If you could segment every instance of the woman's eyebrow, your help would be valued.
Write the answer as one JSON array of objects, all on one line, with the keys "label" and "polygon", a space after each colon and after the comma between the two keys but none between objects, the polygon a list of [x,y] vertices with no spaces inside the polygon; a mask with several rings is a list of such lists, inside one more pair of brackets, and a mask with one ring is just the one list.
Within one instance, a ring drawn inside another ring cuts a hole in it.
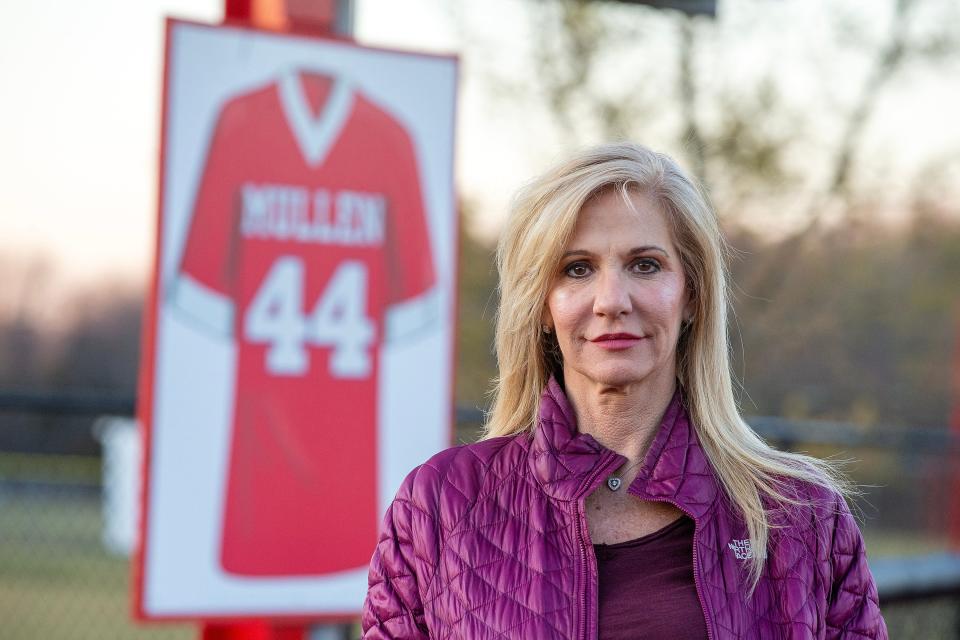
[{"label": "woman's eyebrow", "polygon": [[664,249],[657,245],[643,245],[643,246],[632,248],[629,252],[630,255],[646,253],[652,251],[661,252],[664,256],[669,257],[669,253]]},{"label": "woman's eyebrow", "polygon": [[[669,257],[669,253],[664,249],[657,245],[645,245],[632,248],[627,252],[627,255],[634,255],[647,253],[652,251],[662,253],[664,256]],[[594,256],[594,253],[585,249],[571,249],[562,254],[561,259],[565,259],[574,256]]]},{"label": "woman's eyebrow", "polygon": [[563,253],[561,257],[563,259],[573,256],[578,255],[582,255],[591,256],[595,255],[591,252],[583,249],[572,249]]}]

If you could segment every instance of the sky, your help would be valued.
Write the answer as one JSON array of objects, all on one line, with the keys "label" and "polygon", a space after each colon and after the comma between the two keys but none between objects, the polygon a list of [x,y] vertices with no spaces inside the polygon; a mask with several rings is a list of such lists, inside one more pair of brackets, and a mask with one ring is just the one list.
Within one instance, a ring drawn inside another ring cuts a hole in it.
[{"label": "sky", "polygon": [[[30,261],[44,255],[65,282],[90,282],[105,278],[144,282],[151,264],[156,217],[160,95],[163,53],[163,15],[216,23],[222,16],[222,0],[98,0],[42,2],[0,1],[0,86],[4,87],[0,113],[0,255]],[[491,48],[487,60],[462,56],[456,180],[460,194],[478,205],[471,227],[491,236],[503,217],[513,192],[565,148],[537,113],[518,123],[486,93],[482,74],[493,65],[511,66],[504,49]],[[501,42],[529,42],[530,35],[521,0],[493,0],[483,3],[450,3],[443,0],[357,0],[356,37],[361,43],[448,53],[463,51],[465,23],[472,33],[496,34]],[[908,86],[880,105],[881,120],[892,133],[881,138],[872,152],[905,162],[915,150],[943,143],[942,127],[922,127],[917,123],[942,121],[948,113],[960,113],[960,94],[955,83],[914,77],[914,91]],[[810,3],[784,2],[780,21],[811,20],[814,34],[818,15]],[[790,55],[790,32],[773,32],[779,55]],[[749,52],[744,52],[738,67],[750,69]],[[750,19],[742,14],[729,19]]]},{"label": "sky", "polygon": [[[0,26],[0,83],[4,88],[0,125],[0,252],[30,259],[44,254],[65,277],[87,280],[103,277],[144,279],[152,261],[157,194],[157,172],[163,51],[163,17],[167,15],[207,22],[218,22],[223,16],[223,0],[85,0],[81,2],[16,2],[3,0],[5,18]],[[363,12],[358,18],[358,26],[369,21]],[[392,19],[385,12],[380,19]]]},{"label": "sky", "polygon": [[[144,282],[151,266],[156,219],[157,172],[162,74],[164,15],[215,23],[223,17],[222,0],[87,0],[80,2],[29,3],[0,0],[5,20],[0,21],[0,81],[5,97],[0,106],[0,251],[8,259],[1,264],[42,262],[66,283],[96,281],[103,278]],[[359,0],[356,16],[356,38],[363,43],[456,54],[457,33],[441,0],[412,0],[400,3],[383,0]],[[459,182],[465,181],[501,208],[530,170],[511,161],[488,162],[483,170],[480,154],[464,153],[464,146],[494,144],[481,128],[461,127],[457,164]],[[472,83],[462,82],[460,118],[476,119],[478,108],[461,106],[474,91]]]}]

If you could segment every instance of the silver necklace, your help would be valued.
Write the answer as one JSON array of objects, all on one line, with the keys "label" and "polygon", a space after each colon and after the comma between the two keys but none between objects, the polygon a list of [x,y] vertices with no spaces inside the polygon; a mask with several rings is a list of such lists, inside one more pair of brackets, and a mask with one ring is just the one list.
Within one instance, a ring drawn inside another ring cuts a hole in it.
[{"label": "silver necklace", "polygon": [[606,484],[609,490],[614,492],[619,490],[623,483],[622,478],[628,471],[640,464],[640,460],[624,468],[620,475],[612,475],[607,479]]}]

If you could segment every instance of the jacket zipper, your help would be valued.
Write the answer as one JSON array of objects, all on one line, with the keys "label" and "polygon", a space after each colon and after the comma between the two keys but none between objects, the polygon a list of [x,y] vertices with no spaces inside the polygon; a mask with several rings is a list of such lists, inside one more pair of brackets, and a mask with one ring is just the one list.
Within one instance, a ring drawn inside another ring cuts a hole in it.
[{"label": "jacket zipper", "polygon": [[578,633],[578,637],[589,640],[586,629],[588,616],[587,605],[587,578],[589,571],[586,544],[584,540],[582,520],[584,516],[582,508],[578,500],[577,513],[577,534],[580,547],[581,560],[580,565],[580,621]]},{"label": "jacket zipper", "polygon": [[580,615],[578,637],[587,640],[591,640],[587,628],[589,616],[587,591],[589,587],[588,578],[590,571],[588,552],[585,529],[586,519],[583,501],[583,494],[587,493],[593,486],[597,477],[606,472],[611,460],[615,459],[619,454],[608,455],[608,459],[600,462],[584,484],[585,490],[576,498],[576,532],[581,554],[580,571]]},{"label": "jacket zipper", "polygon": [[672,501],[664,499],[646,498],[640,498],[652,502],[664,502],[672,505],[694,521],[695,526],[692,544],[692,556],[695,590],[697,594],[701,609],[704,617],[708,640],[712,640],[714,636],[712,631],[711,622],[702,593],[698,557],[698,538],[700,530],[699,520],[679,505]]}]

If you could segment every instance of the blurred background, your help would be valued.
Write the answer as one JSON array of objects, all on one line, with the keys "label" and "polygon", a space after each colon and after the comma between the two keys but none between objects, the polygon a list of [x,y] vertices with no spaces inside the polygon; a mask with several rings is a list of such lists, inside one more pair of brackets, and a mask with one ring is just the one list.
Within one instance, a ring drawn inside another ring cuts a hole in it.
[{"label": "blurred background", "polygon": [[[515,189],[575,147],[617,138],[636,140],[672,154],[705,183],[730,241],[735,287],[734,357],[742,409],[762,435],[785,447],[849,460],[847,470],[865,493],[857,506],[882,594],[891,637],[960,638],[960,573],[951,551],[960,539],[960,307],[960,2],[945,0],[717,0],[715,15],[666,9],[614,1],[558,0],[356,0],[355,35],[360,43],[460,55],[457,173],[462,219],[457,396],[459,442],[475,439],[496,365],[491,345],[496,298],[492,251]],[[0,311],[0,616],[3,638],[196,638],[195,624],[137,626],[130,621],[129,547],[111,537],[111,463],[102,443],[114,436],[108,415],[132,415],[138,370],[142,308],[153,258],[164,15],[217,23],[224,17],[222,0],[88,0],[81,3],[0,1]]]}]

